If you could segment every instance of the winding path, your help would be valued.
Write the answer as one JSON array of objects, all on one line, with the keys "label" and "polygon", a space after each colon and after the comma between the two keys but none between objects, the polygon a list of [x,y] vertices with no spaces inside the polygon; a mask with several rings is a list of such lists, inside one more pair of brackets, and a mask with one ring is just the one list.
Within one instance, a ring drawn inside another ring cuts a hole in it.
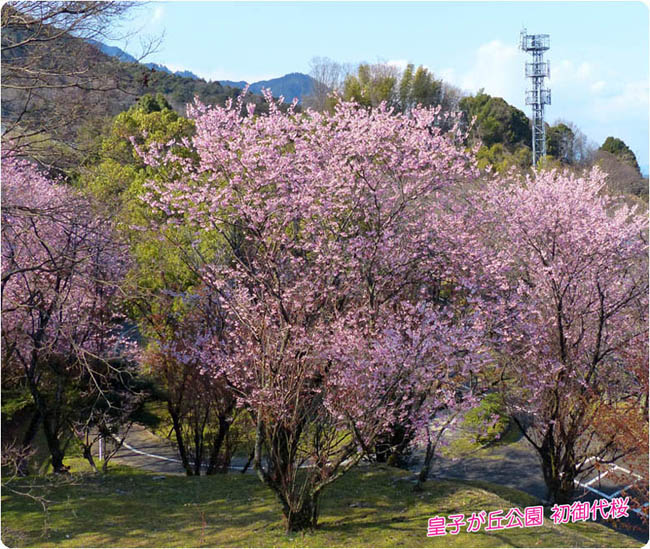
[{"label": "winding path", "polygon": [[[153,472],[168,474],[177,474],[184,475],[185,471],[183,467],[175,444],[169,440],[159,437],[142,426],[136,424],[132,427],[127,436],[122,447],[113,458],[113,462],[119,463]],[[236,456],[232,460],[230,469],[242,471],[246,460]]]}]

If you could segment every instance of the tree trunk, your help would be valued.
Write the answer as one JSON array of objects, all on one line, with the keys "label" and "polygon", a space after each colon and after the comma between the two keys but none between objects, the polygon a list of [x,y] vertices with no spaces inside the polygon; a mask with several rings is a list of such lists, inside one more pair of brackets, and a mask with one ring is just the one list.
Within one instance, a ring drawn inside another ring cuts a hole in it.
[{"label": "tree trunk", "polygon": [[62,450],[60,439],[56,432],[56,428],[52,424],[53,420],[48,416],[43,418],[43,426],[48,448],[50,452],[52,465],[54,473],[59,474],[67,473],[70,469],[62,463],[65,455],[63,448]]},{"label": "tree trunk", "polygon": [[547,489],[547,500],[553,504],[566,504],[570,503],[574,490],[574,476],[570,473],[564,471],[560,471],[549,462],[543,460],[542,468],[545,482]]},{"label": "tree trunk", "polygon": [[17,476],[27,476],[29,473],[29,465],[27,455],[26,455],[36,435],[41,419],[41,414],[37,408],[32,415],[28,426],[21,443],[23,453],[19,458],[17,465]]},{"label": "tree trunk", "polygon": [[244,466],[241,472],[243,474],[245,474],[248,469],[253,461],[255,454],[255,453],[256,452],[252,451],[249,456],[248,460]]},{"label": "tree trunk", "polygon": [[99,472],[94,461],[94,459],[92,455],[91,448],[93,446],[84,444],[83,447],[83,456],[88,462],[92,468],[95,472]]},{"label": "tree trunk", "polygon": [[402,425],[394,425],[391,431],[384,434],[375,446],[375,458],[378,463],[386,463],[391,466],[405,468],[407,460],[406,450],[411,441],[412,437],[408,426]]},{"label": "tree trunk", "polygon": [[168,410],[172,419],[173,424],[173,428],[176,438],[179,455],[187,476],[194,476],[194,472],[188,458],[183,438],[182,426],[180,420],[179,415],[172,405],[168,401]]},{"label": "tree trunk", "polygon": [[375,461],[378,463],[386,463],[390,454],[390,444],[386,442],[378,442],[375,446]]},{"label": "tree trunk", "polygon": [[227,472],[229,464],[224,458],[223,463],[219,463],[219,454],[224,441],[230,427],[230,423],[225,416],[219,416],[219,430],[213,442],[208,466],[206,474],[208,475],[212,475],[219,472],[223,473]]},{"label": "tree trunk", "polygon": [[413,439],[412,429],[402,427],[394,434],[396,435],[393,440],[394,443],[393,450],[386,463],[390,466],[406,469],[408,468],[409,454],[407,451]]},{"label": "tree trunk", "polygon": [[433,441],[429,440],[427,444],[424,462],[421,470],[418,476],[417,482],[414,488],[415,491],[422,491],[422,486],[429,476],[434,455],[435,445]]},{"label": "tree trunk", "polygon": [[[289,431],[283,428],[277,428],[273,434],[270,443],[272,449],[268,457],[269,463],[265,466],[262,462],[262,449],[265,437],[264,424],[258,412],[254,456],[254,466],[260,479],[270,488],[274,491],[282,506],[287,533],[316,528],[319,511],[318,500],[321,489],[313,487],[296,490],[295,479],[292,473],[295,466],[295,460],[296,442],[290,440]],[[299,428],[297,433],[293,433],[297,439],[299,435]]]},{"label": "tree trunk", "polygon": [[310,529],[316,529],[319,511],[318,501],[319,493],[304,496],[297,509],[293,510],[286,503],[283,507],[283,512],[285,520],[287,533],[303,531]]},{"label": "tree trunk", "polygon": [[552,434],[546,436],[540,448],[540,455],[542,463],[542,470],[544,479],[547,489],[547,500],[553,504],[569,504],[575,488],[574,483],[576,475],[575,470],[566,464],[562,464],[557,456],[557,452],[552,440]]},{"label": "tree trunk", "polygon": [[[30,391],[39,414],[42,420],[43,429],[48,447],[51,457],[51,461],[54,473],[67,473],[69,469],[63,463],[64,453],[59,438],[56,411],[46,404],[45,400],[38,389],[37,383],[33,374],[36,366],[32,366],[31,371],[27,373]],[[37,354],[34,350],[32,358],[32,365],[37,364]],[[59,381],[58,386],[57,396],[60,396],[62,385]]]}]

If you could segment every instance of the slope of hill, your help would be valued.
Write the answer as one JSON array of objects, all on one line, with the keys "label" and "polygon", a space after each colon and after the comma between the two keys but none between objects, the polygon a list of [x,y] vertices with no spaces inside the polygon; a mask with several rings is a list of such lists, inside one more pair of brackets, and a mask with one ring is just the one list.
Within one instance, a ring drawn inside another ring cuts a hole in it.
[{"label": "slope of hill", "polygon": [[[224,104],[228,98],[238,97],[240,89],[226,88],[217,82],[208,82],[188,73],[173,74],[167,69],[147,67],[122,50],[101,43],[78,38],[53,28],[45,30],[57,37],[50,42],[29,38],[33,32],[29,25],[18,18],[14,26],[2,25],[2,96],[1,105],[4,139],[20,140],[23,152],[40,163],[53,169],[66,171],[75,167],[91,152],[93,138],[107,120],[130,107],[144,94],[162,93],[177,112],[184,115],[186,107],[197,95],[204,104]],[[261,96],[250,94],[246,101],[256,103],[259,112],[263,112],[267,106]]]},{"label": "slope of hill", "polygon": [[[427,537],[427,520],[434,515],[446,516],[466,509],[492,511],[539,505],[539,501],[526,493],[485,482],[467,482],[452,480],[429,480],[421,494],[413,491],[408,472],[380,465],[353,468],[342,482],[335,483],[322,495],[322,514],[317,529],[288,537],[280,518],[280,508],[271,491],[252,474],[229,473],[215,476],[193,477],[152,474],[123,466],[112,466],[110,475],[95,475],[73,471],[74,482],[41,481],[36,484],[32,478],[11,480],[13,491],[5,490],[2,507],[3,541],[9,546],[98,547],[196,547],[201,546],[224,547],[540,547],[639,547],[641,542],[594,522],[554,525],[547,511],[542,526],[488,531],[467,532],[465,527],[456,535]],[[31,499],[20,494],[27,491],[48,503],[47,514]],[[78,458],[79,468],[89,467]]]},{"label": "slope of hill", "polygon": [[234,88],[241,88],[245,87],[248,83],[245,81],[236,81],[222,80],[218,82],[222,85]]},{"label": "slope of hill", "polygon": [[[132,63],[140,63],[136,58],[116,46],[111,46],[95,40],[89,39],[87,42],[99,49],[103,53],[120,61]],[[201,79],[200,77],[191,72],[186,70],[180,71],[173,71],[167,67],[167,66],[155,63],[143,63],[145,67],[166,73],[187,78],[197,79],[197,80]]]},{"label": "slope of hill", "polygon": [[[275,97],[284,96],[286,101],[291,102],[295,96],[300,101],[312,92],[314,84],[314,80],[311,76],[296,72],[272,79],[250,83],[249,92],[253,94],[260,94],[263,88],[270,89]],[[103,53],[124,62],[138,63],[137,59],[117,47],[104,44],[94,40],[89,42],[96,47]],[[156,63],[143,63],[144,67],[168,74],[196,80],[205,80],[188,70],[178,71],[173,71],[164,65]],[[234,81],[224,80],[217,82],[223,86],[238,89],[242,89],[249,83],[245,81]]]},{"label": "slope of hill", "polygon": [[154,63],[145,63],[144,66],[155,70],[161,71],[165,73],[185,78],[189,78],[197,80],[204,80],[190,71],[185,70],[181,71],[171,71],[167,66]]},{"label": "slope of hill", "polygon": [[96,40],[88,39],[87,42],[96,47],[103,53],[109,56],[114,57],[121,61],[126,62],[131,62],[135,63],[138,62],[136,58],[124,51],[119,48],[114,46],[110,46]]}]

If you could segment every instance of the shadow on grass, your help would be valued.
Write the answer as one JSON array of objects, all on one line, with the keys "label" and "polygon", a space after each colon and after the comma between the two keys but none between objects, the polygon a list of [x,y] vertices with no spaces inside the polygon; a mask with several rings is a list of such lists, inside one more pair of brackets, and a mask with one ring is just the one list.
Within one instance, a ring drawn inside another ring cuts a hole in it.
[{"label": "shadow on grass", "polygon": [[[118,467],[109,475],[80,475],[74,485],[62,486],[39,477],[43,496],[53,501],[46,516],[35,502],[14,496],[3,496],[3,541],[10,546],[87,546],[104,547],[127,546],[178,546],[189,547],[212,546],[375,546],[454,546],[477,547],[500,546],[545,546],[612,546],[629,545],[623,537],[595,544],[604,529],[596,525],[592,535],[553,528],[515,529],[497,533],[483,532],[438,538],[426,538],[427,521],[431,516],[524,506],[539,503],[533,498],[516,490],[478,481],[427,481],[421,493],[414,493],[410,473],[382,466],[353,470],[323,494],[319,528],[314,531],[288,536],[284,533],[280,508],[273,493],[252,476],[235,474],[195,478],[171,476],[155,481],[156,476]],[[26,486],[27,478],[17,483]]]}]

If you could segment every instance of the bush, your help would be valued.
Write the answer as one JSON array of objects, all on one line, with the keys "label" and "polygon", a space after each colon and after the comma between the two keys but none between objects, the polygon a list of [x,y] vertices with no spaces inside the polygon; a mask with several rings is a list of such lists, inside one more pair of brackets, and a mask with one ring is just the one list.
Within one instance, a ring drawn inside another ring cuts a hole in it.
[{"label": "bush", "polygon": [[465,416],[463,425],[466,429],[476,431],[475,442],[482,445],[491,444],[499,440],[509,426],[509,418],[506,412],[502,396],[498,393],[491,393],[486,395],[478,406],[470,410]]}]

